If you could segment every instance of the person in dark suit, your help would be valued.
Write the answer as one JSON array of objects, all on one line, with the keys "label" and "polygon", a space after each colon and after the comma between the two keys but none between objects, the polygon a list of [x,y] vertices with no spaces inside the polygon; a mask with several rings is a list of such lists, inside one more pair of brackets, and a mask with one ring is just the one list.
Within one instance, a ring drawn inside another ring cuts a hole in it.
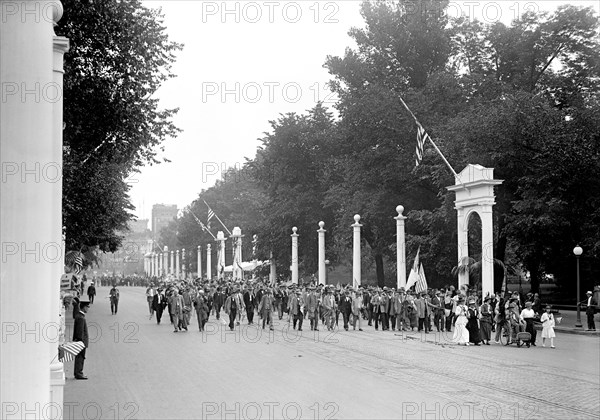
[{"label": "person in dark suit", "polygon": [[296,325],[298,324],[298,331],[302,331],[303,315],[301,308],[305,305],[301,295],[301,291],[297,289],[296,293],[291,294],[289,302],[290,317],[293,317],[293,329],[296,329]]},{"label": "person in dark suit", "polygon": [[274,330],[272,319],[272,314],[274,309],[275,301],[271,289],[268,289],[266,293],[262,295],[262,297],[258,306],[258,312],[262,319],[262,327],[264,330],[266,322],[269,324],[270,330]]},{"label": "person in dark suit", "polygon": [[90,303],[93,304],[95,295],[96,295],[96,289],[94,283],[95,282],[91,282],[90,285],[87,290],[87,293]]},{"label": "person in dark suit", "polygon": [[198,290],[198,294],[194,300],[194,304],[197,315],[198,323],[199,327],[199,331],[204,331],[204,327],[207,321],[208,317],[208,306],[206,297],[203,289]]},{"label": "person in dark suit", "polygon": [[153,310],[155,311],[156,315],[157,324],[160,324],[163,312],[167,304],[167,301],[165,297],[161,288],[159,288],[153,298],[152,305]]},{"label": "person in dark suit", "polygon": [[594,297],[592,291],[586,291],[586,310],[588,329],[590,331],[596,331],[594,317],[598,303]]},{"label": "person in dark suit", "polygon": [[243,296],[248,321],[248,325],[252,325],[253,323],[254,311],[256,306],[256,302],[257,298],[254,294],[254,290],[251,286],[250,289],[245,292]]},{"label": "person in dark suit", "polygon": [[117,314],[119,299],[120,296],[119,291],[116,287],[116,284],[113,284],[113,286],[110,291],[109,294],[110,301],[111,307],[111,312],[113,315]]},{"label": "person in dark suit", "polygon": [[388,307],[389,303],[388,288],[384,286],[384,289],[380,296],[379,305],[379,312],[381,319],[382,330],[384,331],[389,330]]},{"label": "person in dark suit", "polygon": [[352,300],[350,296],[350,291],[346,289],[344,296],[340,300],[339,305],[339,309],[343,316],[344,328],[347,332],[349,328],[349,322],[352,311]]},{"label": "person in dark suit", "polygon": [[75,357],[74,372],[75,379],[82,380],[89,379],[83,373],[86,350],[89,345],[89,340],[87,324],[85,315],[88,311],[90,303],[89,301],[79,301],[79,311],[75,317],[74,326],[73,341],[83,342],[85,348]]},{"label": "person in dark suit", "polygon": [[220,312],[225,302],[226,298],[225,294],[221,289],[221,287],[217,287],[216,291],[213,295],[213,307],[215,311],[217,321],[218,320],[220,319]]}]

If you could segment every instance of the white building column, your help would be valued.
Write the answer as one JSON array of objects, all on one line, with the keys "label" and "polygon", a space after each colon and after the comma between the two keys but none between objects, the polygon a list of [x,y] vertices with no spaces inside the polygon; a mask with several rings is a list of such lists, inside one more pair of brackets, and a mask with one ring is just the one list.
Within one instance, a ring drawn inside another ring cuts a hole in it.
[{"label": "white building column", "polygon": [[183,279],[187,279],[187,274],[189,270],[187,268],[187,264],[186,251],[184,247],[181,252],[181,275]]},{"label": "white building column", "polygon": [[175,276],[177,280],[180,280],[180,251],[178,250],[176,250],[175,255]]},{"label": "white building column", "polygon": [[292,248],[291,275],[293,284],[298,284],[299,277],[298,268],[298,240],[297,227],[293,227],[291,232],[293,232],[291,236],[292,240]]},{"label": "white building column", "polygon": [[161,252],[157,254],[157,258],[158,268],[157,277],[161,277],[163,272],[163,253]]},{"label": "white building column", "polygon": [[242,238],[243,236],[239,227],[234,227],[231,238],[233,243],[233,251],[232,274],[234,279],[243,279],[244,273],[241,267],[242,259]]},{"label": "white building column", "polygon": [[[3,337],[0,355],[0,399],[3,413],[16,408],[15,417],[25,418],[23,408],[48,407],[50,402],[58,400],[58,395],[52,396],[51,378],[54,385],[60,380],[61,373],[57,366],[50,366],[51,359],[57,354],[58,336],[52,344],[40,331],[56,320],[59,312],[56,304],[60,290],[58,283],[64,264],[62,229],[61,179],[62,173],[62,135],[57,135],[57,124],[54,120],[57,116],[56,102],[62,94],[62,87],[55,85],[54,62],[62,47],[53,42],[53,21],[58,21],[63,12],[59,2],[43,1],[25,2],[2,2],[2,22],[0,26],[0,84],[3,96],[0,108],[0,157],[3,177],[0,192],[0,244],[2,251],[0,293],[0,318],[2,322]],[[25,14],[25,8],[39,12]]]},{"label": "white building column", "polygon": [[406,259],[405,236],[405,216],[403,216],[404,207],[399,204],[396,208],[398,215],[394,218],[396,219],[397,253],[397,289],[406,287]]},{"label": "white building column", "polygon": [[326,269],[325,259],[326,261],[325,252],[325,235],[324,222],[320,220],[319,224],[318,237],[318,280],[319,284],[324,285],[326,284]]},{"label": "white building column", "polygon": [[207,244],[206,255],[206,271],[207,279],[210,280],[212,279],[211,257],[211,243]]},{"label": "white building column", "polygon": [[356,214],[354,217],[355,223],[352,225],[353,229],[353,287],[355,288],[361,285],[361,233],[360,228],[363,226],[359,223],[360,219],[360,215]]},{"label": "white building column", "polygon": [[202,277],[202,260],[201,247],[200,244],[197,248],[197,277],[201,279]]}]

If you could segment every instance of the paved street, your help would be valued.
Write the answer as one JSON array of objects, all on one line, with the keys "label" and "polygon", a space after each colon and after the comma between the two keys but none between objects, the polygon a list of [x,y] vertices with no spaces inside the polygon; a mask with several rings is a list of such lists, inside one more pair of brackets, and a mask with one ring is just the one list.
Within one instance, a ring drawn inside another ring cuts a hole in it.
[{"label": "paved street", "polygon": [[91,342],[84,371],[89,381],[73,380],[73,362],[66,363],[67,383],[65,390],[65,418],[142,419],[152,418],[253,419],[284,418],[425,418],[598,419],[600,411],[600,341],[599,337],[557,333],[556,349],[541,348],[541,338],[536,349],[496,345],[476,347],[460,347],[449,344],[450,337],[375,331],[373,327],[364,327],[365,331],[311,332],[307,320],[301,333],[279,320],[274,333],[244,325],[233,333],[212,315],[205,333],[200,333],[195,319],[187,332],[173,333],[166,312],[161,325],[150,319],[143,288],[122,288],[119,314],[111,316],[106,287],[102,287],[87,316]]}]

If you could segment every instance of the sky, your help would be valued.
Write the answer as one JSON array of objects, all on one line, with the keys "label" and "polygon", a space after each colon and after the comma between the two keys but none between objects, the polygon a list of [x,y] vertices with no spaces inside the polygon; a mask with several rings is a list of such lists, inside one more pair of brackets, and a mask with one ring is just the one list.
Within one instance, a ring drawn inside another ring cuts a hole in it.
[{"label": "sky", "polygon": [[[150,218],[153,203],[176,204],[180,209],[191,203],[201,190],[210,188],[228,167],[244,164],[246,158],[252,158],[265,132],[270,131],[270,121],[287,112],[302,113],[321,101],[331,108],[336,99],[326,87],[331,77],[323,66],[327,55],[342,56],[346,48],[356,46],[348,34],[350,27],[364,27],[359,10],[359,1],[166,1],[143,1],[145,7],[162,8],[167,34],[171,40],[185,44],[171,70],[177,77],[165,82],[156,93],[162,108],[181,108],[173,121],[183,131],[174,139],[168,139],[158,157],[167,158],[170,162],[143,168],[127,180],[131,185],[130,194],[137,218]],[[451,1],[448,13],[452,16],[463,14],[487,22],[500,21],[507,24],[526,10],[552,10],[566,1],[468,1]],[[589,1],[569,1],[570,4],[599,7],[599,0]]]}]

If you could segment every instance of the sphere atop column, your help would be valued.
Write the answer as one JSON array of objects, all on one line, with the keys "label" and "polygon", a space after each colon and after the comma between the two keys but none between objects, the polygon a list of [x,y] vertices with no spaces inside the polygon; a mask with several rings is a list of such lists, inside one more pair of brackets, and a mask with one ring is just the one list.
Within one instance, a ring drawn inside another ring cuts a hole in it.
[{"label": "sphere atop column", "polygon": [[355,214],[354,217],[355,224],[356,223],[358,224],[361,218],[359,214]]},{"label": "sphere atop column", "polygon": [[396,208],[396,210],[399,216],[400,216],[404,215],[402,214],[404,210],[404,207],[402,205],[398,205]]},{"label": "sphere atop column", "polygon": [[321,220],[318,224],[320,228],[321,229],[325,228],[324,227],[324,224],[326,224],[322,221]]},{"label": "sphere atop column", "polygon": [[292,230],[293,234],[296,234],[298,229],[296,228],[298,227],[293,227]]}]

